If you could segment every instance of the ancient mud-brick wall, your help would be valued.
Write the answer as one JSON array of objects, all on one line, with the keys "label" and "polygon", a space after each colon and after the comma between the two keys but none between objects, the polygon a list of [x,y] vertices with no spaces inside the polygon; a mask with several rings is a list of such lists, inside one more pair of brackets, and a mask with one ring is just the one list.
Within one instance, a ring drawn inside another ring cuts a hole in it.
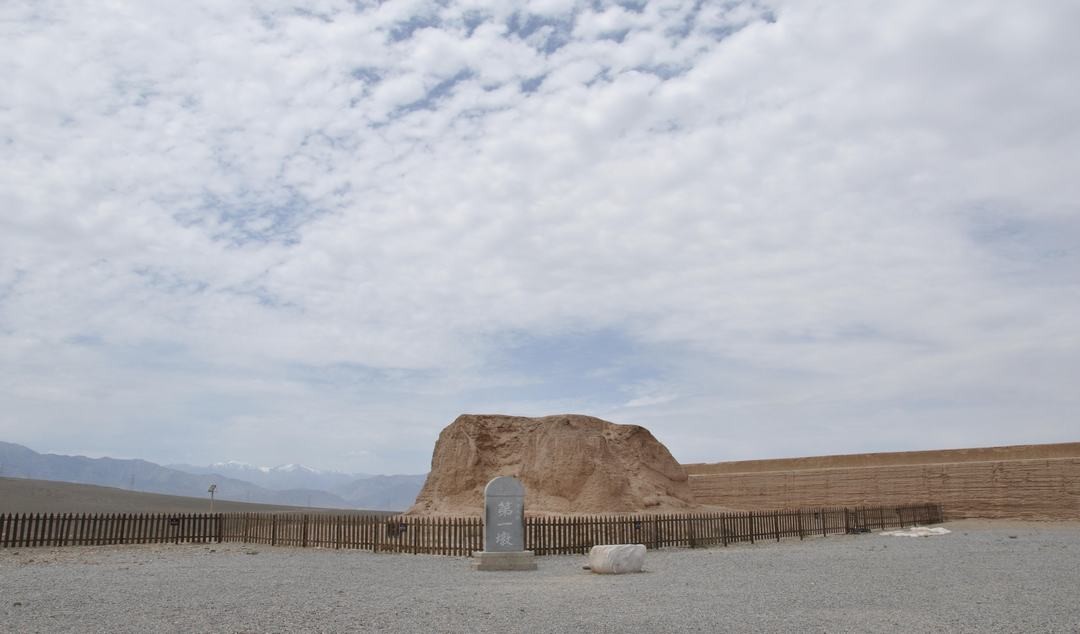
[{"label": "ancient mud-brick wall", "polygon": [[698,502],[750,510],[788,507],[896,504],[918,501],[941,502],[949,518],[1080,519],[1080,442],[1060,444],[937,451],[890,453],[685,465],[692,490]]}]

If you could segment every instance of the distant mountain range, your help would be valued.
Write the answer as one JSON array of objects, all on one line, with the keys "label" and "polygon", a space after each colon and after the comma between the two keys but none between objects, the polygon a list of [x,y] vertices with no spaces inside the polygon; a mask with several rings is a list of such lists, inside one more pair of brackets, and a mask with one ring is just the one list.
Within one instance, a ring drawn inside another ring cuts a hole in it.
[{"label": "distant mountain range", "polygon": [[312,469],[299,464],[288,464],[275,467],[256,466],[236,461],[230,461],[204,466],[181,464],[170,464],[165,467],[189,473],[201,475],[216,474],[249,482],[273,490],[302,489],[311,489],[331,491],[350,484],[356,481],[371,478],[371,474],[355,473],[345,473]]},{"label": "distant mountain range", "polygon": [[92,484],[146,492],[197,497],[206,496],[210,484],[217,484],[216,499],[279,505],[399,511],[411,507],[427,475],[403,475],[381,476],[320,471],[297,465],[285,465],[273,468],[258,467],[236,462],[221,463],[204,467],[185,465],[162,466],[148,461],[48,454],[41,454],[21,445],[0,441],[0,476]]}]

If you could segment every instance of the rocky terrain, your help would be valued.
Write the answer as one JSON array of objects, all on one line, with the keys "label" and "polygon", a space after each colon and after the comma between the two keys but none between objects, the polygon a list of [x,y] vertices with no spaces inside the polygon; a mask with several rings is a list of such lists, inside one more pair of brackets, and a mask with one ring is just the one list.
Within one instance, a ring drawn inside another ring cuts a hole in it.
[{"label": "rocky terrain", "polygon": [[507,475],[519,478],[526,487],[526,513],[606,513],[683,511],[697,507],[684,470],[661,443],[645,427],[616,424],[584,415],[562,415],[533,418],[498,415],[462,415],[442,431],[435,446],[430,473],[410,514],[479,514],[483,506],[483,488],[495,476]]}]

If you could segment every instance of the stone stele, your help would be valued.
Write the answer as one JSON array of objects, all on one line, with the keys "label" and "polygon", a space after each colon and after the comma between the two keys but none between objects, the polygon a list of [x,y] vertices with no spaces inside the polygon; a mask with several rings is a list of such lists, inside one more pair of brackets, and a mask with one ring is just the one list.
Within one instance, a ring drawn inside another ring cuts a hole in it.
[{"label": "stone stele", "polygon": [[484,550],[473,553],[473,568],[477,570],[537,570],[533,552],[524,550],[524,487],[517,479],[507,476],[500,476],[491,480],[485,488]]}]

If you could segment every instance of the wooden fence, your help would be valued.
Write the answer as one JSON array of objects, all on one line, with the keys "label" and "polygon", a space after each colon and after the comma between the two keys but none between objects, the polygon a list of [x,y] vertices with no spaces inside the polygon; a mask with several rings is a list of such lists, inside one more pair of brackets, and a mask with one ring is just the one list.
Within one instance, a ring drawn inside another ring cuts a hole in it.
[{"label": "wooden fence", "polygon": [[483,534],[483,523],[480,517],[350,516],[279,514],[236,513],[223,515],[223,541],[282,546],[358,549],[382,552],[470,556],[473,551],[482,550]]},{"label": "wooden fence", "polygon": [[0,514],[0,547],[25,547],[103,545],[159,543],[222,542],[221,514]]},{"label": "wooden fence", "polygon": [[587,553],[594,544],[640,543],[651,549],[667,547],[694,547],[795,538],[864,532],[942,522],[942,506],[933,504],[885,507],[826,508],[725,513],[671,514],[614,516],[540,517],[526,519],[526,548],[539,555]]},{"label": "wooden fence", "polygon": [[[480,517],[431,517],[230,513],[226,514],[148,515],[118,514],[101,515],[48,514],[0,515],[0,547],[21,547],[199,542],[236,542],[280,546],[357,549],[381,552],[467,556],[482,548],[483,524]],[[606,516],[526,517],[525,548],[539,555],[586,553],[595,544],[642,543],[649,548],[692,547],[852,533],[942,522],[942,507],[934,503],[884,507],[826,508],[725,513],[665,514]]]}]

